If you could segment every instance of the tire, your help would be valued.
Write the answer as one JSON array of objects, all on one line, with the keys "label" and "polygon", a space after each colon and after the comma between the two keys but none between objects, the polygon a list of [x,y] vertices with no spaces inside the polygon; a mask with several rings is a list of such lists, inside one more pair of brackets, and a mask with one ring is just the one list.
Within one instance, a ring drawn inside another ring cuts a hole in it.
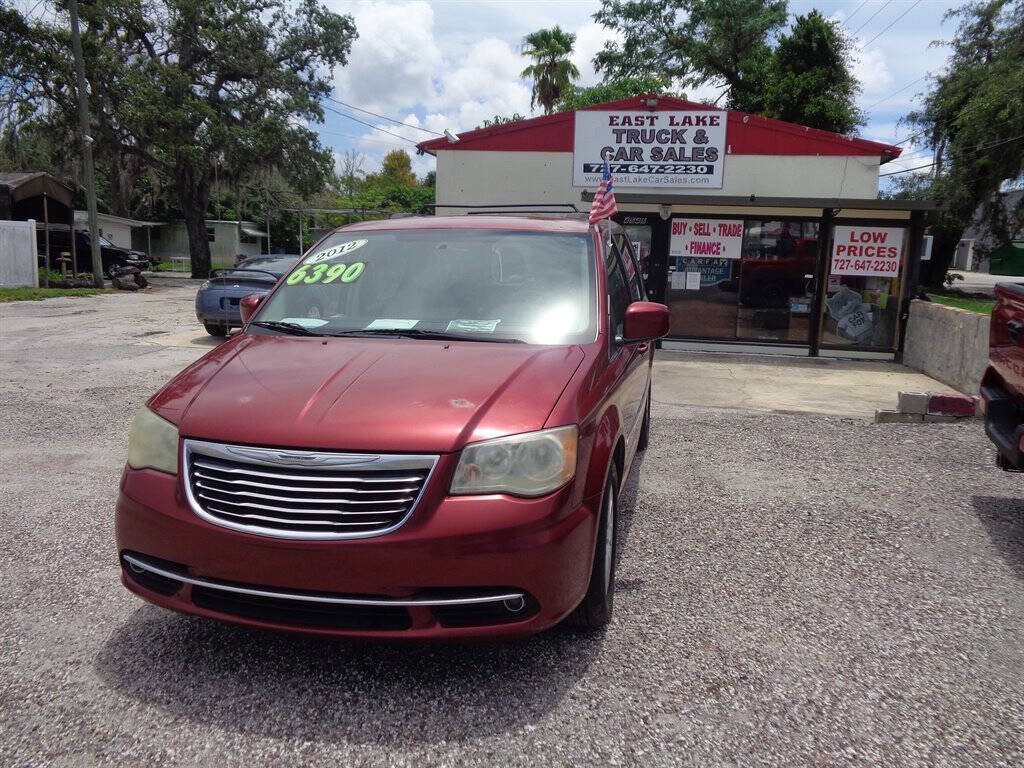
[{"label": "tire", "polygon": [[647,449],[649,441],[650,429],[651,394],[651,387],[649,386],[644,415],[637,446],[637,451],[643,451]]},{"label": "tire", "polygon": [[582,601],[568,618],[568,623],[578,628],[586,630],[596,630],[606,626],[611,619],[613,608],[617,530],[617,500],[618,478],[614,462],[609,469],[601,504],[601,511],[596,546],[588,589]]},{"label": "tire", "polygon": [[209,335],[217,337],[222,337],[226,336],[228,332],[228,328],[226,325],[209,323],[204,323],[204,328]]},{"label": "tire", "polygon": [[124,265],[119,263],[111,263],[106,269],[106,274],[109,279],[114,279],[120,269]]}]

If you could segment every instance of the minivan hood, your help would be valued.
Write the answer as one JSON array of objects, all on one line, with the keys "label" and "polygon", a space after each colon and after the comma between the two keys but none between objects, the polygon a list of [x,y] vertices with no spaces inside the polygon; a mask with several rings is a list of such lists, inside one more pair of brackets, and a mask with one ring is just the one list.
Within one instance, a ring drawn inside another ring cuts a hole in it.
[{"label": "minivan hood", "polygon": [[427,340],[293,337],[242,335],[226,343],[177,376],[149,402],[152,409],[178,426],[182,436],[230,443],[336,450],[440,453],[458,450],[467,442],[541,429],[568,381],[585,357],[579,346],[556,347],[480,342],[451,342]]}]

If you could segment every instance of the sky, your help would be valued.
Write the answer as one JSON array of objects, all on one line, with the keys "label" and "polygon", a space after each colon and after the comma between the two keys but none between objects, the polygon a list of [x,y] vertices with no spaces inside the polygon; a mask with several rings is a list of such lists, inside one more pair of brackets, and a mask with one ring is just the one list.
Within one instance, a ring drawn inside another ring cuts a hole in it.
[{"label": "sky", "polygon": [[[333,99],[408,124],[404,126],[329,101],[320,139],[339,157],[353,149],[364,156],[364,171],[375,171],[386,152],[402,147],[411,153],[414,171],[420,176],[435,166],[430,155],[416,157],[414,144],[448,129],[456,133],[472,129],[493,115],[540,114],[530,108],[530,85],[518,76],[528,62],[521,54],[522,39],[527,33],[557,24],[577,35],[573,59],[581,73],[580,86],[599,82],[590,60],[612,34],[591,19],[601,3],[591,0],[325,0],[332,10],[353,15],[359,35],[346,66],[335,69]],[[931,75],[942,72],[948,49],[931,43],[954,36],[956,20],[943,22],[944,12],[963,3],[935,0],[789,0],[790,20],[815,8],[843,25],[860,49],[854,72],[864,87],[858,101],[869,117],[858,136],[893,143],[906,139],[913,131],[897,125],[900,118],[917,105]],[[904,157],[885,166],[886,172],[931,162],[926,151],[910,142],[904,143]],[[720,91],[706,87],[686,92],[692,100],[713,100]]]}]

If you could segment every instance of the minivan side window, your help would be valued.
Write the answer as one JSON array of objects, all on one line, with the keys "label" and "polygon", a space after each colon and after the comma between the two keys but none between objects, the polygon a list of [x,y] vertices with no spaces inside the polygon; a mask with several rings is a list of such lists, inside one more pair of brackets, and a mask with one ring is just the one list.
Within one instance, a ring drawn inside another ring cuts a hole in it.
[{"label": "minivan side window", "polygon": [[618,254],[618,249],[611,243],[606,241],[605,269],[606,269],[609,304],[609,329],[612,345],[616,337],[624,336],[624,324],[626,309],[631,302],[630,293]]},{"label": "minivan side window", "polygon": [[624,234],[615,235],[615,240],[628,281],[631,296],[633,301],[639,301],[644,299],[644,292],[642,283],[641,272],[629,241]]}]

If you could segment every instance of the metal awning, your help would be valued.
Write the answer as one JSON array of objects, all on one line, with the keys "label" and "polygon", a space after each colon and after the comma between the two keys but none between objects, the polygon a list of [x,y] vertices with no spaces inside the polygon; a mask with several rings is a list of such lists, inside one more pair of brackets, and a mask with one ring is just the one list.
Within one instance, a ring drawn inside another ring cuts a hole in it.
[{"label": "metal awning", "polygon": [[[680,194],[667,191],[663,193],[631,193],[615,191],[616,202],[655,205],[702,205],[709,206],[819,208],[901,211],[923,211],[943,210],[947,204],[940,200],[911,200],[907,199],[849,198],[772,197]],[[594,191],[582,191],[581,200],[588,203],[593,200]]]},{"label": "metal awning", "polygon": [[44,195],[67,207],[71,207],[73,190],[46,172],[24,172],[22,173],[0,173],[0,186],[10,197],[14,204],[30,198]]},{"label": "metal awning", "polygon": [[267,237],[267,233],[265,231],[261,231],[249,226],[241,225],[240,229],[242,233],[250,237],[265,238]]}]

